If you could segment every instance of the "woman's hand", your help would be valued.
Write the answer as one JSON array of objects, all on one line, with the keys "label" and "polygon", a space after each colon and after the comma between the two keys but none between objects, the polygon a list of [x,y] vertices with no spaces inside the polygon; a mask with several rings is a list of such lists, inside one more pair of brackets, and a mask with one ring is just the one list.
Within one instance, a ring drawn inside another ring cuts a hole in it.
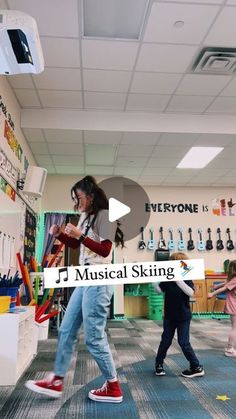
[{"label": "woman's hand", "polygon": [[49,232],[49,234],[54,235],[56,237],[58,237],[61,233],[62,231],[60,226],[54,224],[54,225],[51,226]]},{"label": "woman's hand", "polygon": [[70,237],[74,238],[79,239],[82,234],[82,233],[77,227],[70,223],[68,223],[65,228],[65,233]]}]

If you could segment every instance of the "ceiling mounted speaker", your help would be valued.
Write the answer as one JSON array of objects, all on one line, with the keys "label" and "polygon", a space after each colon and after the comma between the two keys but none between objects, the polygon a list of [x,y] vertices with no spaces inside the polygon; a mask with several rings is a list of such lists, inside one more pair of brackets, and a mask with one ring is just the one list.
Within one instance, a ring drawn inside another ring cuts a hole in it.
[{"label": "ceiling mounted speaker", "polygon": [[41,197],[44,189],[47,174],[47,170],[43,168],[35,166],[29,166],[26,175],[26,177],[23,189],[23,193],[24,193],[30,196],[37,198]]}]

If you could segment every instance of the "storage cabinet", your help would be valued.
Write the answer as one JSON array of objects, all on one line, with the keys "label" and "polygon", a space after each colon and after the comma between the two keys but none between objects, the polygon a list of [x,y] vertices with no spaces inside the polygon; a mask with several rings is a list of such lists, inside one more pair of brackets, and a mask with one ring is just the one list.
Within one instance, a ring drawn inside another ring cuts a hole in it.
[{"label": "storage cabinet", "polygon": [[0,315],[0,334],[1,338],[0,351],[0,385],[15,385],[18,379],[29,365],[37,351],[37,332],[34,319],[35,315],[35,307],[25,307],[26,311],[18,313],[8,313]]}]

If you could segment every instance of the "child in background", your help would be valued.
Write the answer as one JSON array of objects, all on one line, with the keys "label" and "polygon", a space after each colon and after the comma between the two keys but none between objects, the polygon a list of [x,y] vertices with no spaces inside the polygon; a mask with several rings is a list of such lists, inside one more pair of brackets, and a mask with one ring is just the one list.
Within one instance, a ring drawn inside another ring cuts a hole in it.
[{"label": "child in background", "polygon": [[230,315],[231,322],[232,328],[228,340],[228,345],[225,351],[225,355],[231,357],[236,357],[236,351],[235,347],[236,341],[236,260],[230,262],[228,269],[228,277],[226,283],[222,286],[213,291],[208,294],[209,299],[223,292],[227,292],[226,297],[225,312]]},{"label": "child in background", "polygon": [[[164,309],[163,332],[157,353],[155,363],[155,374],[158,376],[164,376],[165,372],[163,367],[163,363],[168,350],[171,345],[176,329],[177,331],[178,342],[186,358],[190,364],[190,368],[183,371],[181,375],[188,378],[198,377],[204,375],[204,371],[197,358],[190,343],[189,331],[190,329],[191,313],[189,299],[194,293],[194,286],[192,281],[182,281],[170,282],[164,282],[153,284],[154,287],[158,293],[164,292],[165,296],[164,301]],[[184,260],[188,259],[187,255],[181,252],[177,252],[170,255],[170,260]]]}]

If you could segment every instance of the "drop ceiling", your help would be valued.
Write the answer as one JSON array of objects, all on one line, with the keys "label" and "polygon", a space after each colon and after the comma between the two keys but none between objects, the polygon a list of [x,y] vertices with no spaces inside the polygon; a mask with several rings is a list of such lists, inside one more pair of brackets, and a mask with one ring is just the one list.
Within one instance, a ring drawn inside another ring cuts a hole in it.
[{"label": "drop ceiling", "polygon": [[[44,110],[69,111],[76,118],[77,112],[105,114],[109,123],[111,113],[122,113],[133,119],[133,128],[128,131],[121,126],[119,130],[104,129],[94,127],[91,122],[91,129],[63,129],[59,122],[50,128],[42,125],[39,118],[38,125],[22,125],[23,131],[38,164],[48,169],[49,173],[62,174],[125,175],[143,184],[209,186],[234,186],[236,182],[235,152],[236,148],[236,133],[227,134],[223,132],[206,133],[195,128],[195,132],[174,132],[166,127],[165,132],[140,132],[135,127],[135,116],[139,121],[139,115],[167,115],[188,118],[192,115],[202,115],[207,120],[214,116],[223,121],[225,115],[236,115],[236,78],[232,75],[191,74],[191,66],[198,52],[205,46],[236,47],[235,23],[236,19],[236,1],[211,0],[149,1],[139,40],[99,38],[85,38],[82,34],[82,0],[40,0],[0,0],[0,7],[21,10],[33,16],[37,21],[45,59],[45,71],[38,75],[23,75],[7,77],[23,112]],[[222,153],[203,170],[180,170],[175,167],[192,145],[225,147]],[[182,20],[185,25],[174,25]]]}]

